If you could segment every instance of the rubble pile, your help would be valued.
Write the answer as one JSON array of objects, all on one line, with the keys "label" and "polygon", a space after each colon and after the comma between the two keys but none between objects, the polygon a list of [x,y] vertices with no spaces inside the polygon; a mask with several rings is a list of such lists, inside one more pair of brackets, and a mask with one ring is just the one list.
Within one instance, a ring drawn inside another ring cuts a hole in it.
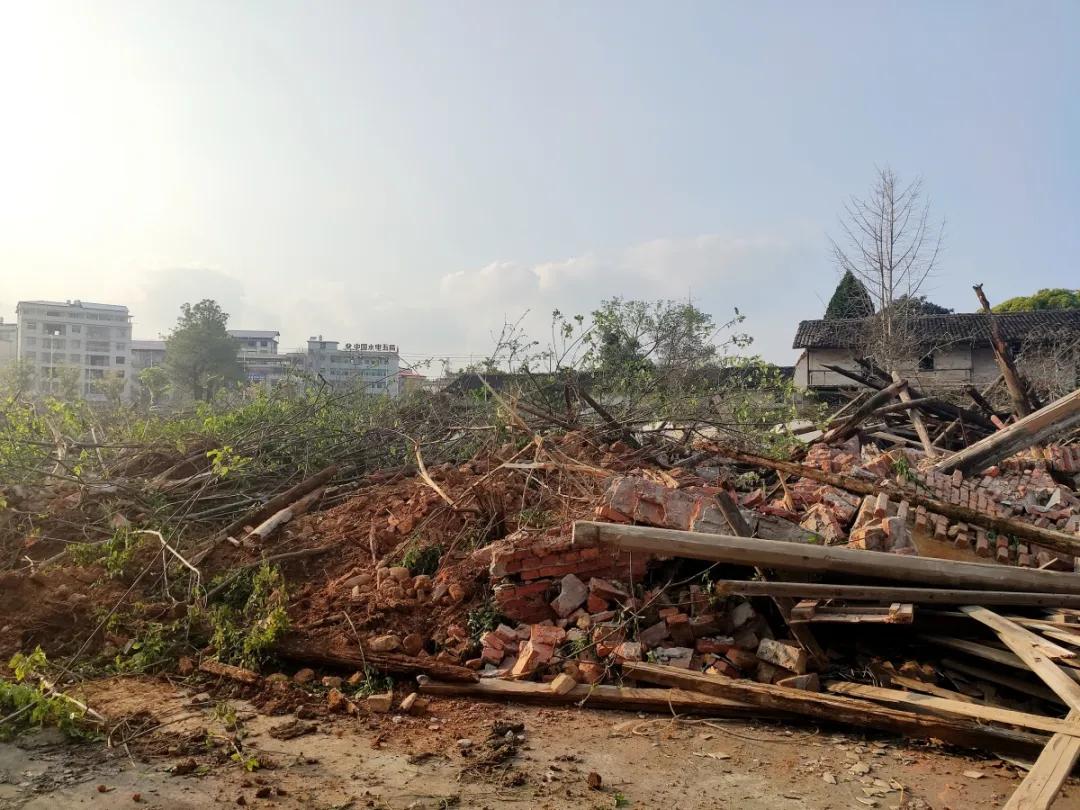
[{"label": "rubble pile", "polygon": [[[180,669],[266,691],[260,705],[282,712],[297,708],[289,690],[322,684],[330,713],[385,712],[398,703],[387,675],[406,685],[405,713],[421,712],[435,694],[648,708],[735,714],[759,711],[784,718],[851,724],[982,748],[1036,751],[1059,731],[1072,732],[1064,707],[1080,712],[1080,591],[1075,553],[1080,549],[1079,446],[1074,443],[1079,393],[1026,416],[957,451],[925,450],[863,430],[848,416],[841,431],[828,426],[790,461],[757,456],[708,438],[638,433],[609,416],[589,428],[540,428],[511,411],[511,441],[427,466],[416,443],[414,465],[366,472],[335,488],[333,465],[260,502],[248,515],[177,550],[158,532],[135,529],[138,513],[110,517],[127,532],[157,535],[153,543],[115,549],[120,565],[101,578],[67,559],[41,560],[0,580],[0,635],[13,651],[40,645],[52,653],[122,658],[140,647],[133,629],[154,622],[161,634],[190,614],[220,619],[257,598],[280,607],[273,644],[242,667],[224,653],[229,632],[263,631],[271,619],[191,638]],[[162,584],[171,563],[190,579],[187,604]],[[139,604],[142,616],[118,612],[126,600]],[[257,569],[267,577],[262,591],[248,580]],[[1047,441],[1047,425],[1060,428],[1061,444]],[[232,590],[249,581],[242,599]]]}]

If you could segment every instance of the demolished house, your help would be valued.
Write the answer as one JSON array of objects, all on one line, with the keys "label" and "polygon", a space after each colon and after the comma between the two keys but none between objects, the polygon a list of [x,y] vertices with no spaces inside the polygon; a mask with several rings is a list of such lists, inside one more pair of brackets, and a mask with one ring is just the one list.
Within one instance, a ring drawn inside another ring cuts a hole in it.
[{"label": "demolished house", "polygon": [[[237,686],[267,713],[290,713],[307,698],[297,693],[321,673],[330,693],[321,714],[424,713],[426,701],[440,696],[837,724],[1035,759],[1009,807],[1047,807],[1080,754],[1080,442],[1080,392],[1016,415],[925,394],[913,383],[858,368],[862,391],[812,431],[801,430],[802,447],[786,459],[767,457],[689,429],[642,433],[566,383],[566,410],[553,411],[486,388],[506,420],[499,443],[483,443],[466,458],[427,464],[419,441],[404,465],[346,476],[338,464],[283,487],[231,522],[183,547],[153,538],[146,568],[188,578],[191,605],[210,613],[244,573],[274,563],[288,584],[288,632],[274,639],[265,670],[228,659],[218,635],[186,651],[175,667]],[[128,598],[116,582],[94,584],[72,573],[62,550],[2,576],[0,642],[6,655],[50,644],[58,655],[128,655],[132,639],[97,616]],[[133,454],[108,485],[116,491],[139,484],[171,492],[200,492],[214,481],[190,464]],[[93,508],[94,491],[60,488],[48,494],[48,511],[69,521]],[[42,509],[40,492],[6,492],[15,508]],[[376,673],[398,679],[391,691],[367,689]],[[162,604],[163,613],[179,617],[184,604]],[[140,519],[113,512],[114,526]]]}]

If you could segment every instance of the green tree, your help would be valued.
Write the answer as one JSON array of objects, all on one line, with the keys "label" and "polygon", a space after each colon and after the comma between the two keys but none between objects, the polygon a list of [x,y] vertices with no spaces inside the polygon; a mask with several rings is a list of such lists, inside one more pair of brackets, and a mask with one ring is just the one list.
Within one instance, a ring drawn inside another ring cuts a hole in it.
[{"label": "green tree", "polygon": [[108,403],[114,407],[119,407],[121,403],[126,386],[126,380],[119,371],[113,370],[107,372],[99,379],[94,382],[94,390],[105,398]]},{"label": "green tree", "polygon": [[859,318],[874,314],[874,305],[865,285],[854,274],[851,270],[846,270],[828,303],[824,317],[826,319]]},{"label": "green tree", "polygon": [[35,379],[34,366],[27,361],[19,359],[0,369],[0,392],[17,398],[24,393],[32,391]]},{"label": "green tree", "polygon": [[1009,299],[992,308],[996,313],[1048,310],[1080,309],[1080,289],[1076,290],[1061,288],[1042,289],[1030,296],[1020,296]]},{"label": "green tree", "polygon": [[73,402],[82,398],[83,390],[83,381],[78,368],[64,366],[55,368],[50,383],[50,393],[57,398],[65,402]]},{"label": "green tree", "polygon": [[195,399],[209,401],[218,389],[242,379],[242,370],[237,358],[239,342],[227,334],[226,328],[229,317],[214,300],[205,299],[195,304],[183,303],[177,324],[166,340],[165,367],[174,390],[190,396]]},{"label": "green tree", "polygon": [[168,372],[162,366],[151,366],[141,370],[137,377],[139,383],[148,394],[151,405],[157,404],[166,396],[170,385]]},{"label": "green tree", "polygon": [[916,296],[904,295],[896,298],[891,307],[897,318],[915,317],[927,315],[937,315],[952,314],[953,310],[936,304],[930,301],[924,296]]},{"label": "green tree", "polygon": [[750,343],[749,337],[741,334],[727,334],[721,344],[716,343],[717,332],[729,329],[744,318],[737,312],[729,323],[718,326],[711,315],[697,308],[693,303],[667,300],[652,302],[629,300],[616,297],[602,302],[601,307],[591,313],[592,323],[584,338],[587,347],[582,366],[595,374],[602,387],[618,390],[648,379],[662,377],[668,382],[676,382],[691,371],[702,369],[715,361],[722,350],[732,346],[743,347]]}]

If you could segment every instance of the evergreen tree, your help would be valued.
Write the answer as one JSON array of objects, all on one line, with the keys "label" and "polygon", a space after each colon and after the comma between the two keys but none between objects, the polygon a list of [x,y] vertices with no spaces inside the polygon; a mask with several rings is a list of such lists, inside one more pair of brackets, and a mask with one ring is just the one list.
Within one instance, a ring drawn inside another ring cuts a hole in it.
[{"label": "evergreen tree", "polygon": [[872,300],[864,284],[855,276],[851,270],[847,270],[842,277],[827,306],[824,319],[854,318],[865,317],[873,314],[874,310]]},{"label": "evergreen tree", "polygon": [[243,375],[237,356],[240,343],[226,332],[228,316],[214,300],[205,299],[194,305],[187,303],[182,305],[180,318],[166,341],[165,369],[168,373],[174,390],[189,395],[193,398],[209,401],[217,390],[226,385],[241,380]]}]

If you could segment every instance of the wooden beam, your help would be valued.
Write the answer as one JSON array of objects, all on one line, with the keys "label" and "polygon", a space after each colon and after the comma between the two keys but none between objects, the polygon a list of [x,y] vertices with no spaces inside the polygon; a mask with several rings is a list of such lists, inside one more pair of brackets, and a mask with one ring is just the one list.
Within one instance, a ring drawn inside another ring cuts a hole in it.
[{"label": "wooden beam", "polygon": [[962,611],[991,628],[1006,646],[1028,666],[1052,690],[1074,711],[1080,711],[1080,685],[1045,654],[1044,648],[1032,640],[1033,634],[1017,625],[985,608],[975,606],[963,607]]},{"label": "wooden beam", "polygon": [[[963,408],[941,399],[927,397],[919,390],[909,384],[908,389],[913,398],[923,400],[932,400],[920,405],[923,410],[930,414],[942,419],[952,419],[961,420],[970,425],[976,425],[986,430],[995,430],[995,425],[978,411]],[[838,366],[825,364],[824,368],[840,374],[868,387],[872,390],[881,390],[885,384],[851,370]]]},{"label": "wooden beam", "polygon": [[447,681],[474,682],[480,678],[474,670],[428,657],[420,658],[398,653],[380,653],[329,645],[295,638],[278,641],[272,649],[278,657],[313,665],[331,667],[354,671],[362,671],[369,667],[379,671],[405,675],[421,674]]},{"label": "wooden beam", "polygon": [[[666,714],[702,714],[720,717],[758,717],[762,710],[758,706],[681,689],[635,688],[610,685],[580,685],[564,695],[552,692],[547,684],[534,682],[486,679],[470,684],[438,681],[419,676],[419,692],[426,694],[552,705],[580,705],[585,707],[637,711],[651,711]],[[771,712],[768,716],[779,718],[791,716],[782,712]]]},{"label": "wooden beam", "polygon": [[1061,733],[1080,738],[1080,723],[1037,715],[978,703],[967,702],[856,683],[840,682],[829,682],[826,687],[828,692],[908,707],[914,710],[959,717],[965,717],[1056,734]]},{"label": "wooden beam", "polygon": [[979,441],[939,462],[934,469],[946,473],[958,470],[965,474],[981,471],[1018,452],[1080,425],[1080,390],[1077,390],[1028,415],[1011,425]]},{"label": "wooden beam", "polygon": [[[797,641],[815,661],[819,668],[824,668],[828,663],[827,655],[810,629],[803,626],[792,626],[791,617],[794,602],[791,598],[783,596],[775,596],[771,599]],[[717,505],[734,534],[741,537],[752,537],[753,533],[734,498],[726,491],[722,490],[715,495]],[[763,581],[767,579],[765,571],[760,567],[755,566],[755,572]]]},{"label": "wooden beam", "polygon": [[[1075,658],[1076,652],[1039,635],[1011,620],[982,607],[965,606],[960,608],[960,612],[973,618],[990,627],[1004,642],[1006,633],[1018,643],[1031,648],[1037,653],[1053,661]],[[1013,647],[1006,641],[1007,646]]]},{"label": "wooden beam", "polygon": [[[968,654],[998,664],[1022,670],[1026,672],[1031,670],[1022,659],[1012,652],[969,640],[929,634],[920,634],[917,638],[931,643]],[[1063,670],[1069,678],[1080,684],[1080,671],[1070,667]]]},{"label": "wooden beam", "polygon": [[1041,685],[1027,680],[1002,673],[995,670],[974,666],[966,662],[944,657],[941,662],[942,667],[973,678],[982,680],[1011,689],[1027,697],[1035,697],[1064,706],[1063,701],[1055,694]]},{"label": "wooden beam", "polygon": [[980,703],[976,699],[968,695],[930,683],[900,675],[894,672],[889,672],[888,677],[890,683],[908,690],[918,692],[967,703]]},{"label": "wooden beam", "polygon": [[917,737],[936,737],[959,745],[996,748],[1001,745],[1024,747],[1043,744],[1045,737],[1030,732],[989,726],[966,719],[920,714],[834,694],[819,693],[710,675],[690,670],[641,662],[627,662],[622,665],[624,674],[639,680],[703,693],[799,715],[821,721],[855,726],[862,729],[873,727],[887,732]]},{"label": "wooden beam", "polygon": [[[929,433],[921,416],[917,410],[910,410],[909,416],[925,452],[928,458],[932,459],[936,458],[936,453],[930,438]],[[913,399],[906,382],[897,371],[892,371],[893,381],[902,383],[898,391],[898,395],[902,402],[911,403]]]},{"label": "wooden beam", "polygon": [[991,564],[948,561],[874,551],[832,547],[629,525],[576,521],[573,528],[574,542],[583,545],[604,544],[616,549],[760,567],[818,572],[835,572],[849,575],[981,589],[1080,593],[1080,577],[1069,574]]},{"label": "wooden beam", "polygon": [[[965,613],[990,627],[1008,647],[1058,695],[1070,707],[1069,720],[1080,723],[1080,686],[1069,673],[1044,655],[1042,647],[1036,643],[1038,637],[1018,625],[982,607],[970,606],[962,609]],[[1046,808],[1051,805],[1080,755],[1080,742],[1072,735],[1056,734],[1040,755],[1034,766],[1006,806],[1015,808]]]},{"label": "wooden beam", "polygon": [[904,385],[903,381],[893,382],[893,383],[870,397],[861,405],[840,425],[827,431],[819,441],[825,444],[841,443],[858,432],[863,421],[878,408],[888,403]]},{"label": "wooden beam", "polygon": [[[1080,740],[1071,735],[1055,734],[1044,748],[1023,781],[1004,806],[1004,810],[1046,810],[1053,804],[1062,786],[1080,757]],[[1080,722],[1080,713],[1074,710],[1069,713],[1068,718],[1069,722]]]},{"label": "wooden beam", "polygon": [[895,602],[908,602],[922,604],[962,605],[967,604],[1054,607],[1067,606],[1080,607],[1080,595],[1052,593],[946,589],[852,585],[840,585],[820,583],[743,581],[739,580],[720,580],[713,583],[717,594],[752,596],[785,596],[795,598],[838,599],[852,601]]},{"label": "wooden beam", "polygon": [[949,503],[925,496],[913,488],[908,489],[824,471],[816,468],[735,450],[731,448],[717,447],[717,454],[744,463],[767,468],[789,475],[796,475],[829,484],[856,494],[875,495],[883,491],[899,499],[906,500],[914,506],[923,506],[928,511],[1003,534],[1025,539],[1068,554],[1080,556],[1080,538],[1065,532],[1038,526],[1010,518],[995,517],[968,507]]}]

